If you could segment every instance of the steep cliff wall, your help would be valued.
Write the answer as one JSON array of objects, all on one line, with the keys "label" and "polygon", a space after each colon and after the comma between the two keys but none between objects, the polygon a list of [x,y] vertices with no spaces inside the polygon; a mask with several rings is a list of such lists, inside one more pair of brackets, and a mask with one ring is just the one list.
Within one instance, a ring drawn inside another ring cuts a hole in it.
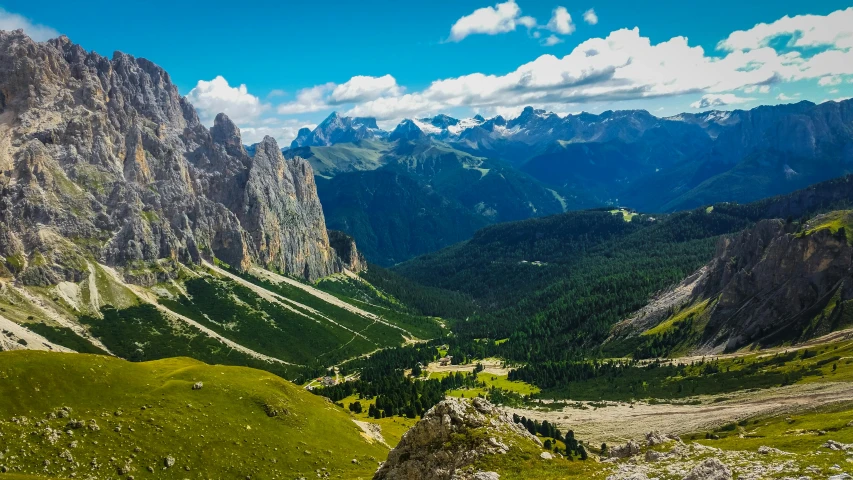
[{"label": "steep cliff wall", "polygon": [[[210,131],[201,123],[192,105],[179,93],[164,70],[149,61],[117,52],[110,59],[87,51],[63,37],[39,44],[20,32],[0,32],[0,255],[7,271],[29,284],[51,284],[63,280],[79,281],[86,273],[86,262],[92,260],[134,271],[163,258],[190,264],[213,256],[242,269],[254,262],[313,280],[348,266],[331,249],[310,165],[302,159],[284,160],[273,138],[265,138],[252,159],[243,148],[238,128],[221,113]],[[142,283],[156,281],[155,275],[133,277]]]},{"label": "steep cliff wall", "polygon": [[658,295],[645,307],[613,328],[610,340],[638,337],[647,344],[642,356],[667,354],[676,351],[712,352],[731,351],[753,344],[764,346],[803,341],[853,325],[853,211],[841,210],[817,216],[802,225],[782,220],[764,220],[734,237],[724,237],[719,240],[714,258],[706,265],[678,285]]}]

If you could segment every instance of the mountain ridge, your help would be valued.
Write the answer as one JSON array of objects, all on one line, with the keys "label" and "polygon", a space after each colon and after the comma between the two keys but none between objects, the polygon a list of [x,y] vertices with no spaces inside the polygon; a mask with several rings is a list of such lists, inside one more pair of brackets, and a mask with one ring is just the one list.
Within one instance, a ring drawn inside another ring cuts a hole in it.
[{"label": "mountain ridge", "polygon": [[[405,119],[392,131],[365,137],[369,139],[433,139],[470,154],[503,161],[552,186],[591,194],[599,204],[619,204],[646,211],[676,211],[721,201],[750,201],[803,188],[810,184],[849,173],[853,155],[853,132],[849,126],[853,100],[815,104],[809,101],[726,111],[714,110],[657,117],[644,110],[628,110],[560,115],[527,106],[517,117],[507,120],[503,117],[457,119],[444,114],[418,119]],[[772,161],[760,160],[756,166],[754,158],[776,158]],[[823,160],[820,166],[810,165],[816,159]],[[757,190],[748,187],[756,182],[761,186]]]}]

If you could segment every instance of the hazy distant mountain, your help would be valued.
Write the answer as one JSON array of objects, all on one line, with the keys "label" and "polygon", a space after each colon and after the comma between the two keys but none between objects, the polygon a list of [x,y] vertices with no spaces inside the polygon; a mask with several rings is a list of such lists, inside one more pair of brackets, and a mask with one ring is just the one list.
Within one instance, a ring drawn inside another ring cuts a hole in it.
[{"label": "hazy distant mountain", "polygon": [[478,228],[488,224],[554,214],[594,204],[581,194],[566,195],[499,160],[480,157],[458,150],[425,134],[413,120],[400,124],[387,140],[366,140],[323,147],[302,147],[284,151],[286,157],[302,157],[310,162],[318,177],[319,193],[326,217],[331,225],[353,236],[370,261],[384,265],[390,265],[467,238]]},{"label": "hazy distant mountain", "polygon": [[489,219],[472,211],[456,201],[437,193],[433,188],[408,175],[387,169],[342,173],[329,180],[318,178],[318,192],[322,200],[328,228],[345,231],[359,239],[359,248],[372,262],[382,265],[393,265],[417,255],[434,251],[454,243],[468,239],[478,229],[490,223]]},{"label": "hazy distant mountain", "polygon": [[300,129],[297,137],[291,144],[291,149],[306,146],[324,146],[357,141],[365,139],[382,138],[387,137],[387,133],[378,127],[375,118],[347,117],[341,116],[335,111],[321,123],[312,132],[305,128]]}]

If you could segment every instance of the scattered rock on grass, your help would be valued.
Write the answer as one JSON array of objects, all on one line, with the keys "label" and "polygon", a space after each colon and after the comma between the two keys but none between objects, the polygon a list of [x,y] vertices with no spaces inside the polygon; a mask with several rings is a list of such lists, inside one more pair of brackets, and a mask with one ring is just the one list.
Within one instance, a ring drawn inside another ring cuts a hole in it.
[{"label": "scattered rock on grass", "polygon": [[770,454],[785,455],[789,455],[789,453],[783,451],[776,448],[765,446],[760,446],[757,450],[759,454],[767,455]]},{"label": "scattered rock on grass", "polygon": [[843,444],[834,440],[829,440],[823,444],[821,448],[827,448],[831,450],[840,451],[844,451],[853,450],[853,444]]},{"label": "scattered rock on grass", "polygon": [[655,462],[659,461],[666,456],[662,453],[657,451],[651,450],[647,450],[645,456],[645,460],[648,462]]}]

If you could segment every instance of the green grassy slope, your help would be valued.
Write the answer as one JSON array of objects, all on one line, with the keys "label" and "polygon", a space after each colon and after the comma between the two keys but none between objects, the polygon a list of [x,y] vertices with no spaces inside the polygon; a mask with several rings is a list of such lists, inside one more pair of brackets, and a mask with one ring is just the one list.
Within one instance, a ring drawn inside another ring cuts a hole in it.
[{"label": "green grassy slope", "polygon": [[357,143],[344,143],[321,147],[302,147],[285,151],[284,154],[288,159],[297,156],[308,160],[311,164],[315,174],[321,177],[330,178],[340,173],[357,171],[374,170],[380,167],[384,164],[383,156],[389,145],[383,142],[370,140],[363,140]]},{"label": "green grassy slope", "polygon": [[[174,281],[147,288],[124,284],[118,276],[95,273],[95,298],[100,298],[100,312],[93,309],[78,310],[61,295],[60,287],[13,287],[0,283],[0,315],[29,329],[60,345],[81,353],[106,353],[64,325],[76,323],[114,355],[133,361],[144,361],[181,356],[191,357],[205,362],[259,368],[293,380],[316,376],[325,368],[382,348],[398,346],[413,340],[426,340],[442,336],[446,332],[440,320],[415,312],[390,295],[362,280],[358,281],[360,290],[346,289],[331,295],[308,284],[286,282],[284,278],[257,268],[253,272],[237,275],[213,266],[197,266],[192,269],[185,267]],[[104,293],[122,288],[131,300],[113,307]],[[389,301],[377,304],[358,295],[363,289]],[[342,283],[329,280],[326,284],[336,285]],[[88,286],[88,278],[80,282]],[[82,298],[88,304],[88,294]]]},{"label": "green grassy slope", "polygon": [[[213,366],[182,357],[138,364],[103,356],[20,351],[0,353],[0,428],[4,450],[0,463],[13,473],[66,478],[111,478],[127,465],[127,472],[137,478],[283,478],[316,477],[316,471],[328,472],[331,478],[371,478],[377,464],[387,455],[387,448],[366,440],[347,414],[331,403],[269,373],[248,368]],[[201,390],[192,390],[194,382],[204,382]],[[166,457],[174,458],[174,465],[166,469]],[[82,421],[84,426],[68,425],[72,420]],[[68,406],[69,414],[61,413],[57,413]],[[88,426],[97,423],[97,432]]]}]

